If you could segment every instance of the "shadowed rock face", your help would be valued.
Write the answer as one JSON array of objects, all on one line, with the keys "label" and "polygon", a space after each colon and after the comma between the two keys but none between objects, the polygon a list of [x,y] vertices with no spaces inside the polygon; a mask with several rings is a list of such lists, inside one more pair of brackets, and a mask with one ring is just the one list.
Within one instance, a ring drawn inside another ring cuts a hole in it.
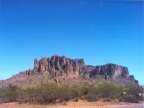
[{"label": "shadowed rock face", "polygon": [[36,59],[34,59],[34,69],[32,70],[28,70],[27,69],[26,74],[29,75],[36,73],[40,73],[49,72],[53,77],[66,76],[70,78],[97,78],[94,76],[101,76],[106,80],[108,80],[110,78],[114,79],[118,78],[125,79],[134,83],[138,84],[138,83],[137,79],[136,81],[133,75],[129,75],[128,69],[127,67],[119,66],[121,65],[111,64],[111,63],[99,66],[85,65],[84,59],[73,59],[67,58],[64,56],[53,55],[51,58],[42,57],[39,61]]},{"label": "shadowed rock face", "polygon": [[120,76],[126,79],[128,79],[129,75],[128,68],[126,67],[121,66],[113,64],[105,64],[107,65],[98,66],[94,67],[96,68],[94,69],[90,72],[90,77],[97,75],[108,75],[113,77],[111,78],[116,78]]}]

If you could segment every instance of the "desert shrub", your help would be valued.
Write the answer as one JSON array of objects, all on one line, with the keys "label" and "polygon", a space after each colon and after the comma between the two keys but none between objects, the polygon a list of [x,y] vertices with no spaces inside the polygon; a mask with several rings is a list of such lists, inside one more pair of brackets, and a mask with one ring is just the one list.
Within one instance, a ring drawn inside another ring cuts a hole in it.
[{"label": "desert shrub", "polygon": [[97,95],[99,94],[99,90],[97,86],[93,84],[93,85],[90,86],[89,93]]},{"label": "desert shrub", "polygon": [[17,96],[18,96],[17,92],[18,90],[17,86],[9,85],[6,90],[5,95],[6,98],[7,96],[7,100],[8,102],[12,102],[16,101]]},{"label": "desert shrub", "polygon": [[67,85],[61,85],[57,86],[57,84],[52,82],[47,82],[45,83],[41,83],[41,85],[35,88],[29,88],[27,89],[27,93],[32,101],[30,102],[33,102],[48,103],[55,102],[57,100],[63,101],[67,101],[71,99],[77,98],[81,98],[84,95],[86,95],[90,93],[92,94],[93,93],[94,95],[96,86],[92,86],[94,85],[88,83],[84,83],[80,85],[75,85],[71,86]]},{"label": "desert shrub", "polygon": [[116,92],[118,93],[122,93],[122,92],[126,91],[124,86],[122,85],[118,85],[117,88]]},{"label": "desert shrub", "polygon": [[123,101],[125,102],[138,103],[140,101],[137,99],[132,95],[127,95],[123,97]]},{"label": "desert shrub", "polygon": [[98,97],[94,94],[88,94],[84,96],[84,99],[90,102],[94,102],[98,100]]},{"label": "desert shrub", "polygon": [[8,85],[8,87],[2,88],[1,87],[0,94],[0,98],[1,102],[15,102],[20,100],[21,96],[20,96],[22,93],[22,89],[21,88],[14,85],[10,85],[12,84]]},{"label": "desert shrub", "polygon": [[4,100],[5,95],[4,97],[5,93],[5,89],[1,88],[0,89],[0,103],[3,103],[5,99]]},{"label": "desert shrub", "polygon": [[81,97],[83,94],[85,89],[83,85],[75,85],[71,87],[71,90],[72,98],[79,97]]},{"label": "desert shrub", "polygon": [[38,92],[39,91],[35,88],[33,87],[29,87],[23,90],[24,93],[22,94],[24,95],[22,101],[25,102],[33,102],[35,98],[39,95]]},{"label": "desert shrub", "polygon": [[83,86],[83,93],[84,95],[89,94],[98,94],[99,90],[98,92],[98,88],[95,84],[91,83],[85,83],[81,86]]},{"label": "desert shrub", "polygon": [[58,89],[57,94],[56,92],[57,98],[61,101],[66,101],[70,100],[72,96],[72,92],[71,87],[67,85],[64,85],[59,88]]},{"label": "desert shrub", "polygon": [[124,91],[124,87],[122,86],[118,86],[112,83],[103,82],[105,83],[100,83],[98,86],[98,90],[100,95],[101,95],[102,98],[110,97],[113,96],[111,97],[116,97],[117,95],[117,93]]},{"label": "desert shrub", "polygon": [[[143,100],[143,98],[141,97],[128,96],[130,95],[122,97],[121,96],[117,94],[119,94],[125,90],[124,86],[118,85],[116,85],[112,83],[106,83],[108,82],[101,83],[97,85],[89,82],[85,83],[83,83],[71,86],[70,85],[66,85],[58,84],[54,82],[42,82],[39,86],[35,87],[30,87],[23,89],[19,87],[12,85],[7,86],[9,87],[0,88],[0,102],[22,102],[39,103],[41,104],[54,103],[57,101],[63,102],[67,101],[71,99],[75,99],[75,101],[78,101],[78,99],[84,99],[90,102],[97,101],[97,100],[99,96],[106,99],[103,100],[106,101],[111,101],[111,99],[115,97],[119,99],[119,101],[133,102],[137,102],[139,100]],[[128,94],[133,94],[138,93],[143,91],[143,87],[142,89],[141,86],[130,86],[127,89]],[[132,99],[133,98],[135,99]]]},{"label": "desert shrub", "polygon": [[36,88],[36,96],[34,97],[41,99],[41,102],[46,103],[48,103],[55,102],[57,98],[57,95],[58,87],[55,83],[51,82],[45,82],[47,83],[42,83],[41,85]]},{"label": "desert shrub", "polygon": [[144,88],[142,86],[136,85],[134,86],[128,86],[128,88],[127,93],[130,94],[143,93],[144,93]]},{"label": "desert shrub", "polygon": [[42,82],[39,86],[35,87],[31,87],[24,89],[24,93],[25,95],[23,101],[27,101],[33,103],[38,103],[42,104],[51,103],[55,103],[58,99],[62,101],[66,101],[70,99],[72,95],[72,91],[70,87],[67,85],[62,85],[59,87],[56,83],[52,82]]},{"label": "desert shrub", "polygon": [[144,101],[144,97],[142,96],[136,96],[134,97],[140,101]]}]

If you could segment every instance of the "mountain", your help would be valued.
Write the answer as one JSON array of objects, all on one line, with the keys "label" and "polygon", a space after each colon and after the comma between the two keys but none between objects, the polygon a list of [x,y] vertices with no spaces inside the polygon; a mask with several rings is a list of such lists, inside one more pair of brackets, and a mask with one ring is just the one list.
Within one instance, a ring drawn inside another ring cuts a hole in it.
[{"label": "mountain", "polygon": [[0,81],[0,86],[5,86],[9,84],[12,84],[24,87],[27,86],[33,86],[38,84],[42,81],[53,80],[58,79],[62,82],[61,83],[75,84],[79,82],[90,81],[95,83],[103,81],[112,82],[118,84],[128,85],[131,84],[138,84],[138,80],[135,79],[133,75],[129,75],[129,72],[127,67],[122,66],[114,64],[109,63],[104,65],[98,66],[86,65],[84,59],[73,59],[67,58],[64,56],[53,55],[51,58],[43,57],[40,60],[34,59],[34,68],[32,69],[27,70],[23,72],[18,73],[17,75],[13,76],[10,78],[9,79]]}]

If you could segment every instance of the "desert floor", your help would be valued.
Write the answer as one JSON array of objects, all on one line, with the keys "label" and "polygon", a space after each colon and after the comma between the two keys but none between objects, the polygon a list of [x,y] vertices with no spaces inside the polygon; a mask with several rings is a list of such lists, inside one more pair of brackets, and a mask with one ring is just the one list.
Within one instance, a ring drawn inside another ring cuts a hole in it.
[{"label": "desert floor", "polygon": [[104,102],[100,100],[96,102],[94,102],[80,101],[76,102],[72,102],[72,101],[60,103],[45,105],[39,105],[35,104],[23,103],[22,104],[16,103],[4,103],[0,104],[0,108],[144,108],[144,104],[143,102],[137,103],[132,103],[116,102]]}]

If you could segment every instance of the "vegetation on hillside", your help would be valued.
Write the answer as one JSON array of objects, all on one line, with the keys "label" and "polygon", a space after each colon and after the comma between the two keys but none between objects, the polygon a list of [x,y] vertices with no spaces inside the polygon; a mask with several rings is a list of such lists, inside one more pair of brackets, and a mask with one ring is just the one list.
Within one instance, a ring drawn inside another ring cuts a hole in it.
[{"label": "vegetation on hillside", "polygon": [[[91,83],[82,83],[77,85],[69,86],[71,85],[66,85],[58,84],[58,82],[42,82],[39,86],[35,87],[22,88],[12,85],[7,86],[9,87],[0,88],[0,101],[1,103],[6,102],[26,102],[43,104],[54,103],[58,101],[61,102],[71,100],[77,101],[81,99],[82,100],[86,100],[91,102],[96,101],[100,98],[104,98],[104,101],[110,101],[113,99],[118,99],[121,103],[121,101],[128,102],[136,102],[136,103],[143,99],[143,97],[141,96],[136,96],[135,94],[139,93],[143,93],[143,87],[141,86],[135,85],[137,86],[128,86],[126,89],[124,86],[120,85],[116,85],[112,83],[102,82],[104,83],[99,83],[98,85]],[[121,95],[122,92],[126,92],[128,93],[124,96]]]}]

